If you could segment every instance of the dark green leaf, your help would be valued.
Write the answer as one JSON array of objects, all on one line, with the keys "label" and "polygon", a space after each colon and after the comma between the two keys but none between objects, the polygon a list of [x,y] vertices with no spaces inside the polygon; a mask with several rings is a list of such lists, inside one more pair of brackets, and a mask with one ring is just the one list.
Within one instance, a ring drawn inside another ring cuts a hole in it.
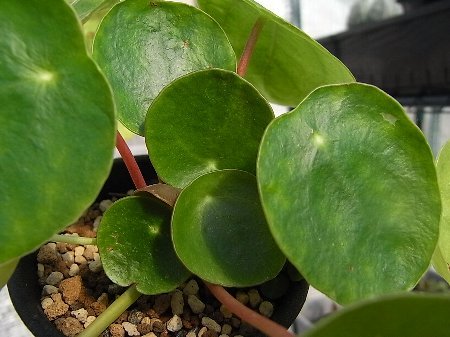
[{"label": "dark green leaf", "polygon": [[185,74],[198,70],[210,68],[219,68],[235,70],[236,64],[234,52],[225,34],[218,24],[203,12],[193,7],[180,3],[142,0],[129,0],[115,6],[102,21],[94,42],[94,56],[110,81],[118,108],[119,120],[133,132],[143,135],[145,117],[150,104],[163,88],[173,80]]},{"label": "dark green leaf", "polygon": [[247,172],[235,170],[224,170],[207,174],[200,177],[182,191],[175,205],[172,221],[172,236],[177,254],[190,271],[209,282],[226,286],[250,286],[262,283],[276,276],[285,262],[285,258],[276,245],[271,235],[260,204],[255,177]]},{"label": "dark green leaf", "polygon": [[205,11],[218,21],[229,37],[237,56],[241,55],[254,23],[261,17],[266,20],[252,56],[246,77],[268,99],[273,102],[286,105],[295,106],[302,101],[304,97],[317,87],[327,84],[353,82],[354,78],[347,68],[324,48],[304,33],[264,8],[252,0],[198,0],[199,7]]},{"label": "dark green leaf", "polygon": [[442,212],[440,226],[440,231],[438,243],[433,259],[433,264],[436,269],[436,271],[450,283],[450,269],[449,271],[450,263],[450,142],[448,142],[442,149],[439,155],[437,163],[437,175],[441,194],[442,206]]},{"label": "dark green leaf", "polygon": [[273,113],[269,105],[253,86],[232,72],[216,69],[193,73],[177,80],[163,90],[149,109],[146,121],[146,142],[152,162],[158,174],[163,180],[171,185],[182,188],[202,174],[221,169],[239,169],[254,173],[256,169],[256,158],[260,141],[266,127],[273,118]]},{"label": "dark green leaf", "polygon": [[114,107],[110,90],[104,78],[87,54],[79,24],[71,8],[62,1],[29,0],[25,1],[0,1],[0,30],[2,34],[0,41],[0,122],[2,129],[0,141],[0,263],[31,251],[55,233],[77,219],[82,212],[93,202],[109,172],[115,141],[115,128]]},{"label": "dark green leaf", "polygon": [[170,224],[171,210],[167,205],[153,198],[135,196],[121,199],[112,205],[104,215],[99,228],[97,240],[105,272],[112,281],[122,286],[127,286],[135,283],[139,292],[146,294],[157,294],[173,290],[187,279],[190,274],[180,262],[174,251],[170,235]]},{"label": "dark green leaf", "polygon": [[446,295],[402,294],[379,299],[374,299],[353,305],[323,320],[314,328],[301,337],[407,337],[449,337],[448,327],[446,323],[450,314],[450,297]]},{"label": "dark green leaf", "polygon": [[263,139],[258,161],[258,178],[264,209],[274,236],[281,249],[310,284],[341,303],[346,303],[370,296],[413,288],[427,268],[437,241],[440,212],[440,199],[432,153],[422,133],[408,118],[399,104],[375,87],[361,84],[346,84],[319,88],[310,95],[292,112],[277,119],[269,126]]}]

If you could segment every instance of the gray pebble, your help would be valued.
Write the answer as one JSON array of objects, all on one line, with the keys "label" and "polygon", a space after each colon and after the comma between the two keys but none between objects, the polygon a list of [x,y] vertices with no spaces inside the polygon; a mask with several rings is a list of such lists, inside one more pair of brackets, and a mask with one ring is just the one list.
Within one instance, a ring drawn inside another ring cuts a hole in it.
[{"label": "gray pebble", "polygon": [[56,285],[64,279],[64,277],[62,273],[60,272],[53,272],[47,277],[46,282],[46,284],[49,285]]},{"label": "gray pebble", "polygon": [[194,314],[198,314],[204,311],[205,307],[205,304],[199,299],[194,295],[189,295],[188,298],[188,304]]},{"label": "gray pebble", "polygon": [[221,331],[221,327],[217,322],[210,318],[206,316],[204,317],[203,317],[201,322],[203,326],[207,327],[209,329],[217,332],[218,333],[222,332]]}]

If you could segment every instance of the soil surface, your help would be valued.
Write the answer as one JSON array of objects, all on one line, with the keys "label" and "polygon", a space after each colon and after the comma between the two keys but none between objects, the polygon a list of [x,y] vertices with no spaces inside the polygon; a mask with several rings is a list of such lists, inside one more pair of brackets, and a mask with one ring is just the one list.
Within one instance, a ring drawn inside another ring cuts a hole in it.
[{"label": "soil surface", "polygon": [[[37,256],[39,281],[42,286],[41,304],[45,314],[63,334],[70,337],[75,336],[83,330],[115,300],[115,299],[127,289],[110,282],[103,270],[98,249],[95,245],[80,246],[71,244],[51,242],[41,247]],[[170,293],[153,296],[142,295],[138,301],[120,316],[101,336],[106,337],[121,337],[134,336],[157,337],[230,337],[249,336],[255,333],[254,329],[233,315],[211,295],[201,281],[194,277]],[[286,290],[278,284],[274,290],[267,284],[259,288],[228,290],[241,302],[268,317],[272,315],[274,308],[271,300],[282,296]],[[74,224],[67,228],[64,234],[94,238],[103,213],[117,199],[113,198],[95,204]]]}]

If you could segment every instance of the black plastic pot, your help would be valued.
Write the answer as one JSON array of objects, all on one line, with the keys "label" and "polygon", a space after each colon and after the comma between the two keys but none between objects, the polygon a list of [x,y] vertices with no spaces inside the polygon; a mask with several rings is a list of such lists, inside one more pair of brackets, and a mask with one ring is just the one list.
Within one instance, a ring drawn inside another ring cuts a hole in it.
[{"label": "black plastic pot", "polygon": [[[14,273],[8,283],[8,288],[12,302],[17,312],[24,323],[34,336],[39,337],[64,337],[46,317],[42,310],[40,298],[42,289],[38,282],[37,271],[36,252],[23,257],[20,261]],[[274,301],[276,310],[271,318],[288,328],[295,319],[303,306],[308,290],[308,285],[305,280],[298,282],[291,282],[288,290],[284,296]],[[121,159],[116,159],[114,163],[109,177],[105,183],[99,195],[100,200],[109,197],[109,192],[118,193],[125,192],[133,188],[133,183],[123,162]],[[135,157],[148,184],[157,182],[156,174],[147,156],[140,156]]]}]

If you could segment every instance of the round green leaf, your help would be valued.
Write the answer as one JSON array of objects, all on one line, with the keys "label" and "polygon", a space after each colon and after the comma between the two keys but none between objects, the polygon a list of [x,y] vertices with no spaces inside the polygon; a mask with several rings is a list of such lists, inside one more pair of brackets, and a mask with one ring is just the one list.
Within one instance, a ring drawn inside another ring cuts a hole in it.
[{"label": "round green leaf", "polygon": [[271,108],[254,87],[233,72],[216,69],[192,73],[177,80],[163,90],[150,107],[146,121],[146,142],[152,162],[159,176],[170,185],[182,188],[202,174],[221,169],[238,169],[256,173],[256,159],[260,140],[266,127],[274,116]]},{"label": "round green leaf", "polygon": [[354,78],[350,72],[342,63],[319,44],[303,32],[267,10],[252,0],[198,0],[199,7],[218,21],[227,34],[235,51],[237,56],[241,55],[252,28],[259,18],[266,19],[256,45],[245,77],[270,101],[281,104],[295,106],[304,99],[306,95],[316,88],[326,84],[353,82]]},{"label": "round green leaf", "polygon": [[171,211],[167,205],[153,198],[137,196],[120,199],[105,212],[99,227],[97,241],[104,269],[109,278],[114,282],[122,286],[128,286],[135,283],[138,291],[142,293],[152,295],[171,291],[185,281],[191,275],[180,262],[174,251],[170,234],[170,223]]},{"label": "round green leaf", "polygon": [[315,328],[301,336],[306,337],[398,337],[402,336],[415,337],[448,337],[449,333],[447,324],[450,313],[450,297],[421,294],[403,294],[365,301],[349,307],[320,321]]},{"label": "round green leaf", "polygon": [[236,62],[233,50],[224,32],[214,20],[203,12],[193,7],[181,3],[141,0],[128,0],[116,5],[102,21],[94,41],[94,57],[105,73],[112,86],[118,110],[119,119],[125,126],[135,133],[143,135],[145,117],[150,104],[162,89],[173,80],[188,73],[198,70],[210,68],[236,69]]},{"label": "round green leaf", "polygon": [[284,255],[281,253],[271,235],[262,210],[258,194],[255,176],[243,171],[233,170],[223,170],[207,174],[200,177],[182,191],[176,202],[172,218],[172,237],[177,254],[189,270],[203,279],[209,282],[226,286],[237,286],[242,287],[251,286],[262,283],[276,276],[282,268],[285,261]]},{"label": "round green leaf", "polygon": [[340,303],[346,303],[370,296],[412,288],[427,269],[438,237],[440,210],[440,199],[432,153],[421,132],[408,118],[399,104],[376,87],[360,84],[349,84],[323,87],[313,92],[292,112],[277,119],[269,126],[263,139],[258,159],[258,180],[264,209],[273,234],[281,249],[309,283]]},{"label": "round green leaf", "polygon": [[438,244],[432,261],[436,271],[450,283],[450,203],[450,141],[442,148],[437,161],[437,175],[440,189],[442,204],[442,211]]},{"label": "round green leaf", "polygon": [[2,129],[0,141],[0,263],[29,252],[44,242],[52,235],[77,219],[82,212],[94,201],[109,172],[115,141],[115,126],[114,106],[110,90],[104,78],[87,54],[79,24],[72,9],[62,1],[30,1],[0,1],[0,30],[2,34],[0,41],[0,122]]},{"label": "round green leaf", "polygon": [[19,261],[19,259],[13,259],[13,260],[0,264],[0,290],[7,283],[10,277],[14,272]]}]

